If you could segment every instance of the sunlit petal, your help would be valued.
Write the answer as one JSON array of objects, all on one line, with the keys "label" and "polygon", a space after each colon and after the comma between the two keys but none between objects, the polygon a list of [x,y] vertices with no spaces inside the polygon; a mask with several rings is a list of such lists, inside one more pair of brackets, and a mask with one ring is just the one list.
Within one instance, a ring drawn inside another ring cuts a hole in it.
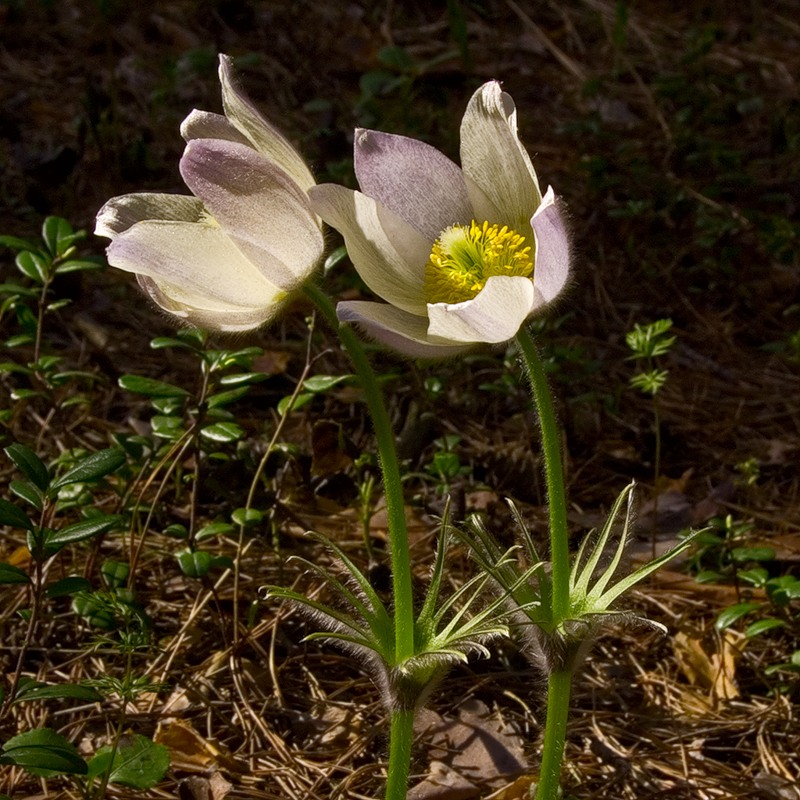
[{"label": "sunlit petal", "polygon": [[429,335],[427,331],[428,321],[426,317],[408,313],[388,304],[358,301],[342,302],[337,305],[337,314],[341,322],[355,323],[371,338],[404,355],[415,358],[440,358],[454,356],[468,349],[469,345],[454,344]]},{"label": "sunlit petal", "polygon": [[489,82],[476,91],[469,103],[461,124],[461,161],[463,170],[486,194],[501,212],[503,222],[518,230],[528,224],[532,210],[538,206],[541,197],[535,172],[530,159],[517,137],[516,111],[510,96],[503,93],[498,82]]},{"label": "sunlit petal", "polygon": [[419,291],[430,246],[424,238],[400,218],[371,198],[359,192],[354,192],[343,187],[329,184],[312,188],[309,193],[314,210],[329,224],[338,229],[344,237],[349,257],[368,286],[385,300],[410,313],[425,314],[425,302]]},{"label": "sunlit petal", "polygon": [[200,110],[193,110],[183,121],[180,128],[181,135],[187,142],[196,139],[221,139],[240,143],[252,147],[250,140],[233,125],[225,116]]},{"label": "sunlit petal", "polygon": [[203,202],[213,216],[245,256],[275,284],[288,290],[301,283],[321,257],[324,245],[321,232],[311,211],[308,198],[284,171],[252,149],[237,143],[218,140],[194,140],[187,145],[181,163],[181,172],[188,186]]},{"label": "sunlit petal", "polygon": [[253,146],[266,158],[273,161],[291,177],[304,192],[316,183],[310,171],[297,151],[281,133],[270,124],[252,104],[248,97],[235,86],[233,73],[232,58],[220,54],[220,63],[219,74],[222,87],[222,99],[225,115],[236,128],[249,139]]},{"label": "sunlit petal", "polygon": [[485,286],[473,299],[455,304],[438,303],[428,306],[430,324],[428,331],[430,335],[455,342],[472,343],[497,343],[504,342],[514,337],[533,309],[534,299],[534,286],[530,280],[523,277],[495,276],[488,279]]},{"label": "sunlit petal", "polygon": [[355,135],[355,171],[362,192],[380,202],[433,242],[444,228],[455,223],[468,224],[473,215],[463,174],[456,164],[430,145],[412,138],[357,128]]},{"label": "sunlit petal", "polygon": [[191,293],[182,286],[161,282],[140,274],[136,276],[139,285],[155,304],[172,315],[185,320],[190,324],[223,332],[240,332],[254,329],[268,321],[279,311],[286,298],[285,293],[276,288],[273,302],[250,308],[236,307],[224,302],[215,302],[212,298]]},{"label": "sunlit petal", "polygon": [[142,220],[155,219],[194,222],[202,220],[206,215],[201,201],[194,197],[170,194],[150,193],[133,193],[113,198],[105,203],[97,214],[95,231],[95,235],[112,238]]},{"label": "sunlit petal", "polygon": [[537,307],[550,302],[555,299],[564,288],[568,280],[570,272],[570,249],[567,231],[552,188],[550,186],[532,218],[531,222],[536,240],[536,258],[534,280]]},{"label": "sunlit petal", "polygon": [[107,251],[108,262],[117,268],[147,276],[157,281],[184,287],[185,291],[193,295],[202,295],[218,304],[249,308],[273,303],[277,290],[231,242],[221,229],[210,224],[152,220],[138,223],[114,238]]}]

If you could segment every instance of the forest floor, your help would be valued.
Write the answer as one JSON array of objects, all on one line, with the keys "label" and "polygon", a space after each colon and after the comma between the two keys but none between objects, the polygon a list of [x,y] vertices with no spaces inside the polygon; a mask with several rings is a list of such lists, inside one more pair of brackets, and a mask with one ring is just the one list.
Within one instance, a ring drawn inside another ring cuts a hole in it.
[{"label": "forest floor", "polygon": [[[136,5],[109,0],[3,1],[0,13],[0,233],[35,240],[45,217],[54,214],[91,233],[96,211],[109,197],[142,190],[186,193],[177,168],[183,144],[178,125],[193,107],[220,112],[217,53],[229,53],[253,102],[306,154],[318,180],[352,185],[352,130],[356,125],[424,138],[457,160],[459,122],[469,96],[484,80],[500,79],[517,104],[520,133],[544,186],[552,183],[567,206],[574,246],[573,285],[538,330],[562,422],[573,541],[602,523],[617,494],[633,479],[638,483],[639,522],[630,553],[639,562],[692,528],[710,527],[701,545],[627,597],[627,607],[667,626],[668,634],[621,624],[597,640],[575,682],[563,777],[566,797],[635,799],[800,798],[800,479],[800,95],[800,5],[794,0],[757,3],[500,0],[435,3],[191,0]],[[88,759],[119,725],[169,746],[171,769],[157,787],[139,791],[111,783],[109,797],[376,798],[384,779],[387,736],[380,694],[358,663],[324,642],[301,642],[313,628],[293,611],[259,600],[259,587],[271,583],[315,589],[292,555],[323,560],[323,550],[304,535],[311,529],[332,538],[384,585],[386,532],[379,488],[372,493],[366,529],[375,557],[367,564],[358,494],[375,470],[373,435],[357,390],[345,380],[286,417],[255,496],[263,517],[240,537],[230,524],[197,540],[197,533],[245,506],[255,468],[279,426],[278,406],[305,374],[345,376],[351,369],[329,330],[300,302],[269,328],[234,340],[209,339],[205,349],[262,348],[247,365],[268,376],[230,409],[244,432],[237,444],[178,450],[173,438],[153,436],[155,414],[175,414],[118,385],[122,375],[147,377],[200,392],[199,356],[184,347],[151,348],[153,337],[175,337],[175,325],[145,301],[130,276],[108,268],[57,277],[49,299],[67,301],[40,321],[41,351],[58,357],[63,378],[32,394],[24,303],[0,305],[0,446],[23,443],[48,463],[139,436],[153,445],[152,458],[130,446],[128,470],[96,494],[97,502],[127,514],[130,528],[63,549],[47,566],[52,580],[79,575],[100,593],[104,563],[128,563],[126,582],[146,615],[149,643],[127,658],[109,630],[99,641],[97,619],[76,613],[69,595],[49,597],[32,641],[24,644],[28,586],[0,586],[0,662],[10,681],[23,647],[22,675],[51,685],[141,675],[143,690],[128,704],[109,691],[104,702],[77,706],[73,699],[16,703],[0,722],[0,741],[36,727],[56,728]],[[375,350],[402,456],[415,570],[423,593],[446,494],[457,520],[477,512],[498,535],[512,535],[508,496],[545,544],[547,515],[536,422],[513,349],[433,364],[414,364]],[[536,778],[544,704],[541,677],[509,644],[452,672],[421,714],[412,770],[415,800],[523,799]],[[641,365],[631,360],[625,333],[659,319],[671,319],[675,344],[657,363],[669,373],[655,400],[629,385]],[[33,778],[14,766],[1,766],[0,793],[13,797],[81,797],[80,784],[69,778]],[[35,574],[23,531],[0,527],[0,560]],[[332,293],[353,299],[369,292],[340,265],[327,277]],[[188,543],[217,561],[202,575],[177,558]],[[22,283],[12,249],[1,248],[0,284]],[[447,574],[455,587],[474,567],[459,551]],[[1,457],[0,496],[17,501],[7,488],[20,472]],[[104,242],[89,235],[79,246],[82,255],[103,255]]]}]

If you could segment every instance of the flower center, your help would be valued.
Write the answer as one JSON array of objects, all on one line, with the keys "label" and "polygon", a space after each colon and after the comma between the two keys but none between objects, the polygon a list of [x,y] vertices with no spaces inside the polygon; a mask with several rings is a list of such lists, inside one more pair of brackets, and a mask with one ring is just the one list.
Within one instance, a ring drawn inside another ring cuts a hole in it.
[{"label": "flower center", "polygon": [[499,275],[532,277],[534,268],[530,246],[524,246],[526,238],[506,226],[490,225],[487,220],[480,224],[474,220],[468,225],[454,225],[444,230],[433,245],[425,270],[424,290],[427,303],[459,303],[473,298],[483,289],[488,278]]}]

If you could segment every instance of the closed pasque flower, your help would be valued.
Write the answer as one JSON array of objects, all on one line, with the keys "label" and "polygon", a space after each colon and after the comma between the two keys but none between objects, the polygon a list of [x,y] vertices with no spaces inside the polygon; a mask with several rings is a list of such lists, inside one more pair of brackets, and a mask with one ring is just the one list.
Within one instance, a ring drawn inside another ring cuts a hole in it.
[{"label": "closed pasque flower", "polygon": [[323,251],[321,223],[311,209],[306,191],[315,184],[311,173],[293,146],[262,116],[233,82],[231,58],[221,55],[219,68],[224,115],[195,110],[182,122],[181,133],[188,142],[180,163],[180,173],[194,196],[150,193],[127,194],[108,201],[97,215],[95,234],[113,239],[107,251],[109,264],[135,274],[142,288],[161,308],[191,323],[219,331],[239,331],[255,328],[274,316],[290,293],[306,280],[319,261]]},{"label": "closed pasque flower", "polygon": [[341,321],[356,323],[372,338],[408,356],[433,357],[452,355],[481,343],[498,344],[514,337],[526,320],[554,300],[566,284],[569,271],[569,243],[552,187],[542,196],[532,162],[518,138],[514,103],[497,82],[488,82],[474,92],[461,123],[461,168],[428,144],[407,137],[360,129],[355,133],[355,169],[361,192],[327,184],[310,189],[313,210],[343,234],[350,258],[366,283],[385,303],[362,301],[341,302],[336,310]]}]

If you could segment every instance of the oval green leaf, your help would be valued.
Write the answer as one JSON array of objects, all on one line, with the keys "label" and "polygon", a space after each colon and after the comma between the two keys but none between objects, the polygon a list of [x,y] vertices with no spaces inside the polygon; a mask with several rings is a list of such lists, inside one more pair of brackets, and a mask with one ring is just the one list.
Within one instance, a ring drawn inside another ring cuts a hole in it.
[{"label": "oval green leaf", "polygon": [[120,467],[125,461],[126,456],[124,450],[118,447],[113,447],[96,452],[82,459],[75,465],[60,477],[55,479],[51,485],[51,492],[69,484],[92,481],[105,476]]}]

